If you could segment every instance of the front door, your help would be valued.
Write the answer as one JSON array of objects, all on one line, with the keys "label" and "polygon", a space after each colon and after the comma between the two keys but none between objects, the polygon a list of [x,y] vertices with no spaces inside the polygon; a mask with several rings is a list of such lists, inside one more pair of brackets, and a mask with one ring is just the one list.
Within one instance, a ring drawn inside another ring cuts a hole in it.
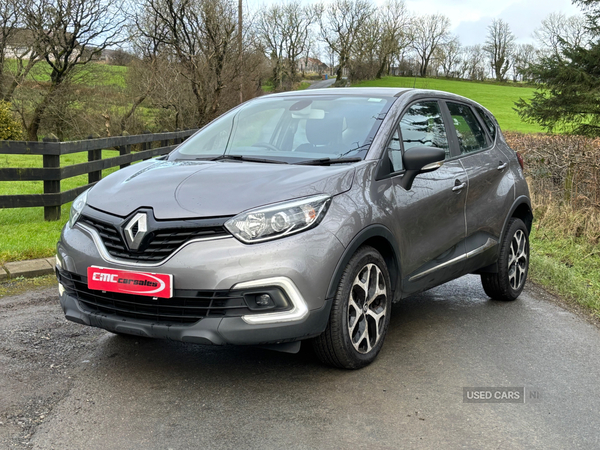
[{"label": "front door", "polygon": [[438,169],[433,172],[417,175],[410,190],[405,190],[400,184],[402,174],[393,178],[396,222],[395,234],[398,238],[401,258],[402,290],[405,295],[423,290],[459,276],[464,267],[465,241],[465,207],[468,185],[466,173],[459,160],[447,160],[453,157],[449,146],[446,128],[438,100],[421,100],[411,105],[403,114],[395,132],[398,142],[394,147],[394,137],[388,150],[395,172],[400,169],[396,166],[401,163],[401,153],[413,147],[431,146],[445,149],[447,161]]}]

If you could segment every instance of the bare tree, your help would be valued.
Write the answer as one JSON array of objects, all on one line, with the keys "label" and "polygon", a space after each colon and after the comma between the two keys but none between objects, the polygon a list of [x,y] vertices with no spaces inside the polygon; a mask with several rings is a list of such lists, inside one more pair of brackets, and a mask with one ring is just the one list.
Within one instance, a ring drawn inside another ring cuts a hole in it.
[{"label": "bare tree", "polygon": [[131,106],[120,119],[119,124],[119,130],[121,134],[126,130],[128,121],[135,113],[137,109],[146,99],[150,94],[156,90],[159,76],[163,71],[159,64],[166,60],[156,57],[149,57],[142,60],[135,60],[129,66],[127,74],[127,90],[131,92],[133,98]]},{"label": "bare tree", "polygon": [[439,14],[434,14],[417,17],[414,21],[412,29],[413,37],[412,47],[416,52],[420,61],[419,73],[422,77],[426,77],[429,64],[434,53],[439,46],[447,42],[450,37],[450,21],[446,16]]},{"label": "bare tree", "polygon": [[378,14],[374,14],[366,20],[365,26],[361,27],[356,36],[351,51],[351,56],[348,62],[347,66],[349,70],[349,78],[354,81],[362,79],[371,79],[375,77],[378,68],[379,54],[383,35],[381,31],[381,19]]},{"label": "bare tree", "polygon": [[354,42],[350,64],[350,78],[355,79],[363,79],[380,78],[389,71],[393,58],[404,50],[410,41],[409,25],[411,20],[403,0],[389,0],[381,6],[377,8],[357,34]]},{"label": "bare tree", "polygon": [[[25,29],[24,18],[28,3],[15,0],[6,0],[0,4],[0,100],[11,101],[16,89],[25,79],[35,64],[41,60],[38,38],[31,30]],[[7,65],[5,61],[9,58],[14,61],[12,65]]]},{"label": "bare tree", "polygon": [[286,34],[283,24],[283,7],[278,4],[273,4],[272,6],[263,8],[258,14],[257,25],[257,34],[261,44],[270,58],[273,64],[273,80],[275,84],[282,88],[285,71],[285,58],[284,53]]},{"label": "bare tree", "polygon": [[291,81],[295,83],[298,69],[298,61],[300,57],[307,49],[310,41],[309,37],[310,33],[310,28],[313,23],[315,16],[315,12],[313,8],[309,7],[302,7],[299,1],[288,3],[284,6],[284,22],[287,30],[285,44],[285,50],[290,77]]},{"label": "bare tree", "polygon": [[515,47],[513,62],[513,81],[528,81],[528,70],[531,65],[536,62],[537,56],[537,49],[531,44],[520,44]]},{"label": "bare tree", "polygon": [[410,27],[411,19],[403,0],[387,0],[378,10],[379,23],[381,28],[381,40],[379,45],[378,58],[378,62],[379,66],[375,78],[381,78],[387,70],[388,71],[394,57],[405,49],[409,44],[412,38],[409,31]]},{"label": "bare tree", "polygon": [[563,12],[555,12],[550,14],[542,21],[540,26],[534,31],[533,35],[540,48],[541,52],[546,56],[554,56],[562,60],[562,50],[565,46],[572,47],[585,46],[588,42],[591,36],[586,20],[584,16],[573,16],[567,17]]},{"label": "bare tree", "polygon": [[459,40],[456,35],[447,42],[439,46],[435,55],[439,62],[443,70],[445,77],[456,77],[462,58],[462,48]]},{"label": "bare tree", "polygon": [[5,90],[5,63],[11,42],[17,33],[20,21],[19,9],[16,0],[7,0],[0,3],[0,99],[8,101],[4,94]]},{"label": "bare tree", "polygon": [[497,81],[501,81],[505,80],[508,71],[511,65],[511,59],[513,55],[515,38],[508,24],[501,19],[494,19],[488,27],[488,33],[483,50],[488,54],[493,73]]},{"label": "bare tree", "polygon": [[473,46],[468,46],[463,48],[462,64],[461,69],[463,77],[472,80],[485,80],[486,64],[486,56],[484,51],[480,45],[475,45]]},{"label": "bare tree", "polygon": [[[155,108],[160,108],[160,112],[156,125],[162,129],[178,129],[196,125],[195,108],[195,99],[191,91],[190,85],[181,71],[177,62],[164,57],[154,58],[155,73],[152,79],[140,84],[138,88],[140,94],[148,93],[148,103]],[[235,93],[231,89],[231,94]]]},{"label": "bare tree", "polygon": [[50,67],[50,85],[35,108],[27,130],[28,139],[37,141],[40,124],[46,110],[60,92],[60,87],[73,76],[78,68],[90,62],[106,48],[122,42],[121,28],[124,23],[123,4],[118,2],[106,0],[32,0],[26,12],[26,23],[28,28],[34,32],[42,50],[44,59]]},{"label": "bare tree", "polygon": [[320,27],[322,40],[326,43],[330,50],[337,56],[338,64],[336,72],[336,80],[339,81],[342,79],[343,70],[348,64],[352,56],[352,52],[354,48],[356,39],[363,27],[367,24],[369,17],[373,14],[374,8],[371,2],[367,0],[335,0],[326,6],[321,5],[317,11],[318,19]]},{"label": "bare tree", "polygon": [[188,81],[196,104],[195,119],[196,125],[202,125],[218,114],[221,109],[221,98],[226,87],[233,84],[241,68],[237,67],[238,55],[237,44],[237,4],[232,0],[145,0],[142,5],[141,12],[135,17],[136,27],[143,41],[149,48],[162,49],[170,54],[180,65],[182,74]]},{"label": "bare tree", "polygon": [[298,67],[298,61],[303,53],[307,53],[310,46],[310,29],[315,17],[313,8],[302,6],[300,2],[297,0],[292,2],[283,4],[274,4],[268,7],[264,7],[259,14],[256,26],[258,36],[267,53],[271,58],[274,64],[273,73],[275,81],[281,88],[285,73],[289,74],[290,83],[296,82]]}]

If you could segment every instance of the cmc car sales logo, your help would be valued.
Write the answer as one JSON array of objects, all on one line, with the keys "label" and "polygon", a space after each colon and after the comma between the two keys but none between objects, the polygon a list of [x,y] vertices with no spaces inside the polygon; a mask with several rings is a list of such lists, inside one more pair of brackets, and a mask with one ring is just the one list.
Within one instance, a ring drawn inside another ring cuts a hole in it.
[{"label": "cmc car sales logo", "polygon": [[132,294],[160,298],[170,298],[173,296],[172,291],[172,275],[129,271],[92,266],[88,268],[88,287],[91,289],[112,292]]}]

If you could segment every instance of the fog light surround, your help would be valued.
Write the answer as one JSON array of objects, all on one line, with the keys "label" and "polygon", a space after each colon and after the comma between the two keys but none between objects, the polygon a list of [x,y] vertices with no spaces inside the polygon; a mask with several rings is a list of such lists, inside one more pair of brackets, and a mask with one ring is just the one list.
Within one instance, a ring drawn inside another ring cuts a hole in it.
[{"label": "fog light surround", "polygon": [[[292,280],[286,277],[274,277],[269,278],[239,283],[232,287],[232,290],[241,290],[248,291],[253,290],[255,299],[265,294],[271,288],[278,288],[283,291],[289,300],[292,307],[284,311],[280,311],[267,313],[241,316],[243,321],[251,325],[281,323],[304,320],[309,314],[308,308],[300,292]],[[249,304],[250,294],[245,294],[244,297]],[[255,309],[265,309],[265,307],[256,306]],[[273,299],[272,295],[268,294],[272,301]]]}]

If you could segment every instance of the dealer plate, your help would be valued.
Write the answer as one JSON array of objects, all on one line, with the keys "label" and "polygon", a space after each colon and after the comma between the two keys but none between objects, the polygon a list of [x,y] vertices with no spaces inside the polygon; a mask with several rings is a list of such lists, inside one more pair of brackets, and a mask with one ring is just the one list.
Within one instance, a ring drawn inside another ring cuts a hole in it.
[{"label": "dealer plate", "polygon": [[96,266],[92,266],[87,268],[88,282],[88,288],[96,290],[162,298],[171,298],[173,295],[173,276],[169,274],[161,274],[145,272],[140,272],[106,268]]}]

